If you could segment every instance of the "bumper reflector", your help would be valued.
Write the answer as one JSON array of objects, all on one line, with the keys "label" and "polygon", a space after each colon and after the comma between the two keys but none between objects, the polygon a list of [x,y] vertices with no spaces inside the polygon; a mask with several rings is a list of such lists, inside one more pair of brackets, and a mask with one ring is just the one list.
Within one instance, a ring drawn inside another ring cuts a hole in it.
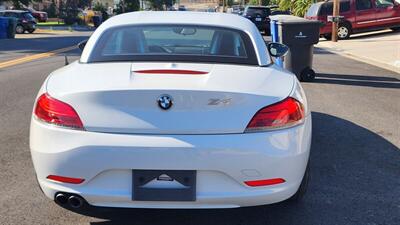
[{"label": "bumper reflector", "polygon": [[273,185],[283,183],[286,181],[282,178],[272,178],[274,179],[259,180],[249,181],[245,181],[244,183],[249,186],[253,187],[264,186]]},{"label": "bumper reflector", "polygon": [[46,177],[48,178],[46,179],[50,180],[64,183],[79,184],[83,182],[84,180],[85,179],[77,178],[66,177],[54,175],[50,175]]}]

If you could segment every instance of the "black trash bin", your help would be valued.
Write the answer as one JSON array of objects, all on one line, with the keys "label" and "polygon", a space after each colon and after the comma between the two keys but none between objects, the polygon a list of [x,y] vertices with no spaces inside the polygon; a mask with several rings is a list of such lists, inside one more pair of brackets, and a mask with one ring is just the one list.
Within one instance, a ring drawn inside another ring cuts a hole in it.
[{"label": "black trash bin", "polygon": [[7,38],[12,39],[16,38],[15,37],[16,31],[17,20],[18,22],[17,18],[11,17],[9,17],[7,33]]},{"label": "black trash bin", "polygon": [[98,28],[96,27],[99,27],[102,21],[102,18],[101,17],[96,15],[97,16],[93,16],[92,18],[94,26],[94,27]]},{"label": "black trash bin", "polygon": [[315,73],[313,69],[312,70],[314,44],[319,43],[319,34],[320,22],[289,15],[278,15],[270,17],[271,21],[271,29],[274,36],[273,40],[277,42],[282,43],[288,46],[290,50],[288,54],[284,58],[283,66],[294,73],[300,81],[312,81],[315,77]]}]

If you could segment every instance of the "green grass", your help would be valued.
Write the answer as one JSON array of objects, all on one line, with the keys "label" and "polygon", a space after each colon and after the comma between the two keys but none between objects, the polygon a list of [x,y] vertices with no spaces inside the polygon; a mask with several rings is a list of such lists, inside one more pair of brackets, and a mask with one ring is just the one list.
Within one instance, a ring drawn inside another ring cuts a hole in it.
[{"label": "green grass", "polygon": [[56,22],[40,22],[36,25],[43,26],[64,26],[65,24],[65,23],[60,21],[60,23]]}]

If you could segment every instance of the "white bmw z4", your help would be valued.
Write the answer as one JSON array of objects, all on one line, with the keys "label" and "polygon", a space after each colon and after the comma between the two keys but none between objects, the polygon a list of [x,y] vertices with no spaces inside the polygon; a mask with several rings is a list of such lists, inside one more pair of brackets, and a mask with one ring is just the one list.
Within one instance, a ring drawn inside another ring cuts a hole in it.
[{"label": "white bmw z4", "polygon": [[88,206],[134,208],[228,208],[269,204],[290,199],[298,199],[305,193],[308,177],[308,167],[311,139],[311,117],[304,92],[296,76],[274,64],[271,58],[282,56],[287,50],[286,46],[273,42],[267,46],[255,25],[241,16],[218,13],[175,12],[135,12],[112,17],[100,26],[86,43],[81,44],[83,51],[79,60],[51,73],[45,81],[39,92],[34,106],[30,131],[30,149],[39,184],[45,195],[66,209],[75,210]]}]

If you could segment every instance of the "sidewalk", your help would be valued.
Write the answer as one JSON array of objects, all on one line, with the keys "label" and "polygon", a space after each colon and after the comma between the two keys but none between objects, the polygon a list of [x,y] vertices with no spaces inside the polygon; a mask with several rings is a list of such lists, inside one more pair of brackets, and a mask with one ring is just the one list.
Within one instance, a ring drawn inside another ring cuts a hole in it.
[{"label": "sidewalk", "polygon": [[348,40],[341,40],[336,43],[322,39],[316,47],[350,58],[380,67],[389,70],[396,72],[400,74],[400,33],[389,30],[373,32],[362,34],[354,35]]}]

